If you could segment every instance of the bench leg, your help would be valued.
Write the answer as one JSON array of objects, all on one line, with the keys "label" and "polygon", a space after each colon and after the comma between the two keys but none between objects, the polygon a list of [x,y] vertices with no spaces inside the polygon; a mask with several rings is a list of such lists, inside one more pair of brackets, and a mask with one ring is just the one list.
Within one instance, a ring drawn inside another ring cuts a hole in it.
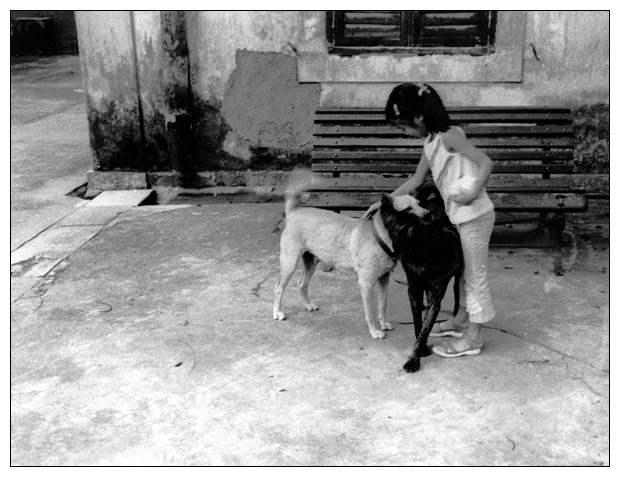
[{"label": "bench leg", "polygon": [[562,243],[564,228],[565,230],[566,220],[565,215],[556,213],[547,221],[547,225],[553,243],[554,265],[554,271],[557,276],[562,276],[564,273],[562,265]]},{"label": "bench leg", "polygon": [[548,226],[547,217],[548,214],[545,212],[541,212],[539,215],[538,219],[537,226],[534,232],[535,235],[540,236],[544,235],[545,228]]}]

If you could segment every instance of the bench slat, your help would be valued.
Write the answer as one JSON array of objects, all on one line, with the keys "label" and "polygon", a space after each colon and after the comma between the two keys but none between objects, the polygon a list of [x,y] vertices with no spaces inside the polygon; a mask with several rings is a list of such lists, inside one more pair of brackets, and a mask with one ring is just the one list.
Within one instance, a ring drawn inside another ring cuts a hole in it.
[{"label": "bench slat", "polygon": [[[372,177],[368,176],[360,177],[318,177],[315,186],[309,189],[316,192],[325,191],[381,191],[392,192],[405,182],[410,176],[406,175],[402,177],[384,177],[378,176]],[[495,175],[491,175],[486,187],[487,191],[491,192],[512,191],[529,191],[581,193],[585,194],[586,190],[582,188],[575,188],[566,178],[538,179]]]},{"label": "bench slat", "polygon": [[[588,205],[588,196],[585,190],[554,181],[558,174],[567,175],[573,173],[574,136],[572,111],[566,108],[504,107],[448,108],[452,122],[462,125],[471,142],[491,157],[495,164],[487,189],[497,211],[506,213],[510,218],[507,223],[523,221],[519,213],[538,214],[537,220],[539,228],[545,226],[547,213],[586,212]],[[401,185],[415,170],[422,154],[423,140],[405,136],[402,130],[386,122],[383,108],[338,109],[317,110],[314,120],[312,162],[312,171],[332,175],[330,185],[321,180],[314,186],[307,204],[334,210],[366,210],[370,204],[379,200],[381,191],[391,192]],[[556,274],[561,274],[561,237],[565,221],[555,220],[548,223],[555,251],[554,266]],[[396,177],[380,177],[391,174]]]},{"label": "bench slat", "polygon": [[[421,147],[423,143],[423,139],[411,138],[377,137],[370,138],[348,137],[342,137],[316,137],[314,144],[314,148],[326,148],[330,147],[339,148],[375,147],[379,148],[400,147]],[[566,137],[554,138],[545,137],[507,138],[503,137],[491,138],[482,138],[472,137],[470,142],[479,147],[524,147],[534,148],[547,147],[552,147],[567,148],[572,146],[573,142],[572,137]]]},{"label": "bench slat", "polygon": [[[506,137],[521,136],[531,137],[542,136],[572,136],[573,132],[573,125],[554,125],[538,126],[526,125],[520,126],[508,125],[504,126],[500,125],[472,125],[465,128],[465,132],[468,137],[485,136],[502,136]],[[318,137],[323,136],[395,136],[404,137],[403,132],[398,128],[389,124],[366,126],[354,126],[326,124],[319,124],[315,126],[313,134]]]},{"label": "bench slat", "polygon": [[[497,212],[582,212],[587,210],[587,200],[583,194],[565,193],[562,199],[563,206],[560,208],[556,193],[529,193],[488,193],[494,204]],[[381,199],[381,192],[350,192],[330,191],[328,192],[310,192],[308,198],[302,201],[303,205],[330,209],[365,210],[373,203]]]},{"label": "bench slat", "polygon": [[[324,150],[318,150],[312,151],[312,161],[341,160],[353,160],[361,162],[368,161],[406,161],[411,160],[417,162],[421,155],[421,148],[404,151],[352,151]],[[573,161],[573,154],[572,150],[540,151],[510,150],[507,149],[501,150],[489,148],[479,148],[495,160],[544,161],[542,160],[561,161]]]},{"label": "bench slat", "polygon": [[[539,113],[505,112],[481,112],[473,114],[469,113],[460,113],[450,113],[450,118],[453,122],[458,124],[479,123],[508,123],[559,124],[566,124],[572,122],[572,115],[560,113],[549,113],[545,112]],[[345,123],[385,123],[385,114],[382,110],[376,112],[360,114],[343,112],[331,114],[315,114],[314,123],[332,122]]]},{"label": "bench slat", "polygon": [[[313,163],[311,168],[313,172],[326,173],[404,173],[411,174],[415,172],[417,165],[412,163],[404,164],[383,163],[371,164],[355,164],[339,163],[335,164],[325,163]],[[540,174],[544,173],[555,174],[570,174],[574,171],[572,165],[553,164],[547,165],[500,165],[493,166],[493,173],[532,174]]]},{"label": "bench slat", "polygon": [[[482,113],[489,114],[487,113],[500,114],[514,113],[523,114],[527,113],[534,114],[557,114],[572,115],[571,109],[559,107],[547,107],[523,106],[469,106],[463,107],[454,106],[446,108],[449,114],[458,113],[467,113],[471,114]],[[334,108],[324,107],[316,110],[316,114],[321,115],[325,115],[345,113],[367,114],[376,113],[382,113],[384,110],[378,107],[370,108],[348,107],[342,107]]]}]

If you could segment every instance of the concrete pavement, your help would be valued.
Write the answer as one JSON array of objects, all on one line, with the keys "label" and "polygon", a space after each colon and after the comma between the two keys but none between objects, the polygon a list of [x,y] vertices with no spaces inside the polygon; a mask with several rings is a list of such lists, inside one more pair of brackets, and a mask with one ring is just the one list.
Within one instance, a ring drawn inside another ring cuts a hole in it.
[{"label": "concrete pavement", "polygon": [[[279,238],[284,223],[282,203],[139,206],[141,198],[96,203],[64,195],[86,178],[85,120],[68,138],[63,125],[67,111],[78,121],[78,104],[62,96],[47,115],[12,125],[12,137],[29,147],[12,148],[12,202],[12,216],[11,295],[11,465],[318,465],[609,465],[609,228],[597,228],[607,212],[570,222],[573,245],[565,258],[569,273],[555,277],[549,250],[492,249],[489,273],[498,316],[484,331],[486,345],[481,356],[449,360],[434,356],[424,359],[421,371],[412,375],[401,371],[415,338],[402,270],[396,269],[389,290],[388,313],[396,328],[383,340],[373,340],[366,329],[356,277],[346,272],[317,272],[309,290],[320,311],[305,312],[293,279],[283,300],[288,319],[280,323],[271,318],[274,285],[277,281]],[[46,163],[42,172],[31,155],[43,137],[62,143],[45,148],[73,157],[63,172]],[[11,101],[20,105],[22,90],[14,84]],[[452,296],[447,297],[443,308],[450,309]],[[29,172],[42,179],[30,181]]]},{"label": "concrete pavement", "polygon": [[38,61],[12,63],[11,76],[11,252],[15,249],[72,211],[73,207],[81,202],[77,198],[64,195],[86,182],[85,177],[92,163],[86,117],[86,108],[78,58],[74,55],[39,59]]}]

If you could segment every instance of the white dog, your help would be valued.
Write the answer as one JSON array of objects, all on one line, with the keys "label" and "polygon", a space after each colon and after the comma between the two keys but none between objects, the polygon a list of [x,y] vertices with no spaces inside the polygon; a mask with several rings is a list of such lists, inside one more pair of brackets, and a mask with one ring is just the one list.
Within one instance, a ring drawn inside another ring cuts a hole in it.
[{"label": "white dog", "polygon": [[[396,264],[396,260],[393,254],[390,240],[381,220],[380,211],[373,215],[371,219],[356,219],[322,209],[307,207],[300,207],[299,198],[305,189],[304,185],[288,189],[286,196],[285,210],[286,216],[286,225],[281,237],[280,250],[280,278],[276,286],[273,313],[273,319],[283,320],[287,317],[281,310],[281,305],[283,293],[301,257],[305,268],[299,283],[302,300],[306,310],[313,311],[319,308],[308,299],[308,285],[319,261],[327,266],[354,270],[357,274],[363,302],[365,316],[371,336],[375,338],[385,338],[384,330],[392,330],[393,326],[385,320],[389,274]],[[427,212],[413,196],[403,195],[394,199],[394,207],[401,211],[411,207],[411,212],[422,218]],[[376,290],[377,306],[374,305],[373,294]],[[377,315],[380,326],[379,330],[376,323]]]}]

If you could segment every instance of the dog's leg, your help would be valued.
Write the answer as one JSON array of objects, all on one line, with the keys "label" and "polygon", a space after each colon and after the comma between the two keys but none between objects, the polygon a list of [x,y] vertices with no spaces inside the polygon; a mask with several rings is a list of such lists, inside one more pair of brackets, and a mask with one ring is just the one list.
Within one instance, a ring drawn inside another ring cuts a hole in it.
[{"label": "dog's leg", "polygon": [[420,336],[420,334],[422,327],[422,315],[424,308],[424,289],[422,283],[416,280],[410,275],[408,275],[408,295],[412,312],[415,332],[416,337]]},{"label": "dog's leg", "polygon": [[419,333],[416,333],[416,341],[411,355],[403,367],[408,372],[415,372],[419,370],[420,366],[420,358],[427,356],[431,354],[427,344],[427,340],[441,307],[441,302],[445,294],[447,288],[448,282],[443,283],[432,283],[428,285],[428,289],[427,296],[428,304],[424,318]]},{"label": "dog's leg", "polygon": [[302,251],[286,245],[284,238],[281,242],[280,265],[280,277],[275,288],[275,296],[273,310],[273,318],[277,320],[284,320],[286,317],[283,311],[281,311],[282,296],[287,285],[295,271]]},{"label": "dog's leg", "polygon": [[357,275],[363,302],[365,317],[370,333],[373,338],[380,339],[385,338],[385,333],[377,328],[376,323],[376,312],[375,295],[374,291],[376,279],[375,277],[371,277],[366,274]]},{"label": "dog's leg", "polygon": [[377,295],[378,315],[380,326],[383,331],[389,330],[393,330],[394,328],[392,324],[386,321],[387,297],[390,273],[389,272],[384,275],[378,279],[376,287]]},{"label": "dog's leg", "polygon": [[308,295],[308,288],[309,282],[315,272],[317,265],[316,258],[311,253],[307,252],[302,255],[302,258],[304,267],[302,276],[299,281],[298,284],[304,306],[307,311],[315,311],[319,309],[319,307],[310,301]]}]

